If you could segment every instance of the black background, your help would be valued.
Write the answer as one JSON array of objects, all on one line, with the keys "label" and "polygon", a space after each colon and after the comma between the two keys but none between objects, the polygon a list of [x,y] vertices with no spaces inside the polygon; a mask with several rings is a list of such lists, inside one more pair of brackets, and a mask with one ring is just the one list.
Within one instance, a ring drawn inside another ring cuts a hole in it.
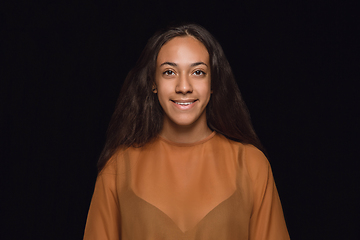
[{"label": "black background", "polygon": [[34,1],[21,3],[11,2],[1,8],[1,53],[2,57],[1,80],[1,212],[3,221],[0,239],[81,239],[96,177],[96,162],[105,141],[105,132],[124,78],[134,64],[150,36],[158,29],[172,22],[190,21],[203,25],[219,40],[231,65],[251,114],[254,126],[268,153],[281,199],[291,239],[359,239],[359,190],[358,124],[357,115],[359,102],[355,100],[358,90],[360,58],[358,54],[360,35],[357,1],[286,1],[280,2],[242,1],[230,3],[213,1],[201,2],[168,1],[163,3],[114,1],[107,2],[49,1],[41,4]]}]

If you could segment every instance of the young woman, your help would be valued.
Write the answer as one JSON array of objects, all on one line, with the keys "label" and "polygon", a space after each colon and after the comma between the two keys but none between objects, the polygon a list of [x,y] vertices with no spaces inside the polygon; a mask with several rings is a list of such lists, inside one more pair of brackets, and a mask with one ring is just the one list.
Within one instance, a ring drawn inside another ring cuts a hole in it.
[{"label": "young woman", "polygon": [[124,84],[108,130],[107,141],[98,163],[99,172],[86,224],[84,239],[122,239],[126,240],[163,239],[228,239],[276,240],[289,239],[280,201],[269,164],[262,151],[261,145],[252,127],[247,109],[242,99],[228,62],[219,44],[209,32],[198,25],[191,24],[172,28],[156,33],[148,42],[136,65],[129,73]]}]

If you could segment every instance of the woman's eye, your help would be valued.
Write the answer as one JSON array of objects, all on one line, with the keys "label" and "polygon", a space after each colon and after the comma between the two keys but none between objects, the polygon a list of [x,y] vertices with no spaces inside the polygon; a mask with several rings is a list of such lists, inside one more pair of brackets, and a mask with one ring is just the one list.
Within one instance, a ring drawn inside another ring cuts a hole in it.
[{"label": "woman's eye", "polygon": [[196,70],[196,72],[195,70],[193,74],[198,75],[205,75],[206,73],[200,70]]},{"label": "woman's eye", "polygon": [[168,76],[172,75],[176,75],[175,74],[172,70],[165,70],[167,71],[163,72],[163,74]]}]

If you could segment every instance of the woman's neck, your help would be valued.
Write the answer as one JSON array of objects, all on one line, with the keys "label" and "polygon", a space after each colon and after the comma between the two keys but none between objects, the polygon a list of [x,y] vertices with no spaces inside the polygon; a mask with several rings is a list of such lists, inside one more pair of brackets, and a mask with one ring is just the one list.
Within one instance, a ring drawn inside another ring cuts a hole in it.
[{"label": "woman's neck", "polygon": [[201,140],[205,138],[211,134],[212,133],[211,129],[207,126],[206,119],[202,121],[199,119],[201,121],[197,121],[190,125],[182,126],[178,125],[169,119],[165,117],[163,127],[160,133],[160,135],[164,138],[173,142],[182,143],[193,143]]}]

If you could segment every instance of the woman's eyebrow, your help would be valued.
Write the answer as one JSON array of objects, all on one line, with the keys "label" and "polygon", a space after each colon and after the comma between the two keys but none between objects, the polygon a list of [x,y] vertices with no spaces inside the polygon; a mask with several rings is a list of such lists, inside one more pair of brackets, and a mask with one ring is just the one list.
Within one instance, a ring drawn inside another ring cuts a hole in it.
[{"label": "woman's eyebrow", "polygon": [[[165,62],[161,64],[160,67],[164,65],[169,65],[175,67],[179,66],[175,63],[173,62]],[[190,66],[192,67],[200,65],[204,65],[208,67],[207,64],[206,64],[203,62],[194,62],[196,63],[192,63]]]},{"label": "woman's eyebrow", "polygon": [[191,66],[192,67],[200,65],[204,65],[208,67],[207,64],[206,64],[203,62],[194,62],[196,63],[192,63]]},{"label": "woman's eyebrow", "polygon": [[179,66],[175,63],[171,62],[165,62],[161,64],[160,67],[164,65],[169,65],[174,67]]}]

